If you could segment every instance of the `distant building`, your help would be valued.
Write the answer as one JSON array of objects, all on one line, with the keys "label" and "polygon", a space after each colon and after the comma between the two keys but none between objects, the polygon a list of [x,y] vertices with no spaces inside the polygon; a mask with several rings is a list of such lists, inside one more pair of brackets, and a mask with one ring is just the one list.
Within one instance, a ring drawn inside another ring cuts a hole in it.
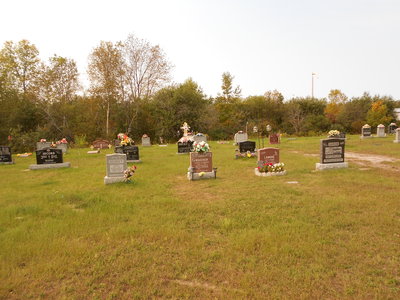
[{"label": "distant building", "polygon": [[394,108],[394,112],[396,119],[396,120],[400,121],[400,108]]}]

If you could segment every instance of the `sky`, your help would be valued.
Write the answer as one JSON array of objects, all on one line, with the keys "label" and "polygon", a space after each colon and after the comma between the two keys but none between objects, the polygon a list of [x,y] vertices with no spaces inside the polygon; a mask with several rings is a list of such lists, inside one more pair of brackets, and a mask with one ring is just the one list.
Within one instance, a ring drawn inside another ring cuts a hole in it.
[{"label": "sky", "polygon": [[73,59],[77,62],[83,84],[88,87],[87,73],[88,55],[103,41],[123,41],[132,34],[162,48],[167,58],[174,66],[172,73],[173,82],[181,83],[190,78],[197,82],[207,96],[217,96],[221,91],[222,73],[227,72],[234,76],[233,86],[240,85],[243,97],[254,95],[262,95],[269,90],[278,90],[286,98],[311,96],[314,80],[314,96],[320,98],[327,97],[331,89],[339,89],[350,98],[360,96],[365,92],[393,97],[400,101],[400,0],[213,0],[106,0],[14,0],[1,2],[0,35],[0,48],[7,41],[17,42],[25,38],[38,48],[42,60],[46,61],[55,54]]}]

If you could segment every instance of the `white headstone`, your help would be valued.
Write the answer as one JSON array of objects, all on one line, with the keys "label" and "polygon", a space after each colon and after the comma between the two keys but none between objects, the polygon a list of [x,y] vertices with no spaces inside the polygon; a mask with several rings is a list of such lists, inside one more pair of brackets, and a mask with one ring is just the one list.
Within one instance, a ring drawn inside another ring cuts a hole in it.
[{"label": "white headstone", "polygon": [[244,132],[243,132],[240,131],[235,134],[234,139],[235,144],[239,144],[241,142],[247,141],[248,139],[248,134]]},{"label": "white headstone", "polygon": [[395,138],[394,143],[400,143],[400,128],[397,128],[395,131]]},{"label": "white headstone", "polygon": [[377,137],[384,137],[386,136],[385,131],[385,126],[382,124],[381,124],[377,126]]}]

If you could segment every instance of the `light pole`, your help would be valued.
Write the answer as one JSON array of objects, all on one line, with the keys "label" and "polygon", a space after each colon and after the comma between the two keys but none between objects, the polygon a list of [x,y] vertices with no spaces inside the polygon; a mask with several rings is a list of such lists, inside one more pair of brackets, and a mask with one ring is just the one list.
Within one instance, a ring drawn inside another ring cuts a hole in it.
[{"label": "light pole", "polygon": [[312,94],[311,96],[312,96],[313,99],[314,97],[314,76],[317,74],[313,72],[312,73],[312,92],[311,90]]}]

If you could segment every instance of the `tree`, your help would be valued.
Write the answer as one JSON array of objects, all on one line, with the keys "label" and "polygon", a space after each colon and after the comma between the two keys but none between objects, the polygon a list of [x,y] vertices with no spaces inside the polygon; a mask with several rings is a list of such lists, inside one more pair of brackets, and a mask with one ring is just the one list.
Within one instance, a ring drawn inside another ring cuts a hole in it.
[{"label": "tree", "polygon": [[217,101],[229,103],[233,102],[238,99],[240,98],[241,90],[239,84],[234,90],[233,87],[233,82],[234,76],[233,76],[228,72],[224,72],[222,75],[222,87],[221,85],[222,92],[222,96],[217,97]]},{"label": "tree", "polygon": [[38,72],[40,61],[38,55],[40,54],[35,45],[26,40],[22,40],[15,44],[11,41],[6,41],[3,48],[0,52],[0,67],[2,75],[1,76],[4,81],[2,85],[5,87],[13,89],[23,93],[24,97],[30,92],[33,87],[39,72]]},{"label": "tree", "polygon": [[342,110],[346,101],[347,101],[347,96],[339,90],[335,89],[336,90],[331,90],[328,96],[329,103],[327,104],[325,108],[324,113],[327,119],[333,124],[335,124],[338,116]]},{"label": "tree", "polygon": [[79,75],[76,64],[74,60],[55,55],[49,59],[49,64],[47,65],[42,64],[40,77],[37,81],[37,92],[38,106],[47,121],[49,131],[54,135],[62,136],[71,139],[72,133],[68,125],[68,121],[71,117],[68,112],[71,101],[76,97],[76,94],[80,87],[79,80]]},{"label": "tree", "polygon": [[380,124],[388,125],[392,118],[389,114],[388,116],[388,111],[387,107],[383,102],[383,101],[378,100],[380,101],[373,102],[367,114],[367,122],[370,126],[375,127],[379,125]]},{"label": "tree", "polygon": [[99,46],[93,50],[89,57],[88,73],[90,80],[90,90],[93,95],[100,97],[105,105],[106,113],[106,136],[110,137],[109,127],[110,115],[110,108],[112,104],[115,104],[123,93],[123,76],[125,75],[123,71],[124,68],[123,64],[121,44],[118,43],[114,45],[113,43],[101,41]]}]

